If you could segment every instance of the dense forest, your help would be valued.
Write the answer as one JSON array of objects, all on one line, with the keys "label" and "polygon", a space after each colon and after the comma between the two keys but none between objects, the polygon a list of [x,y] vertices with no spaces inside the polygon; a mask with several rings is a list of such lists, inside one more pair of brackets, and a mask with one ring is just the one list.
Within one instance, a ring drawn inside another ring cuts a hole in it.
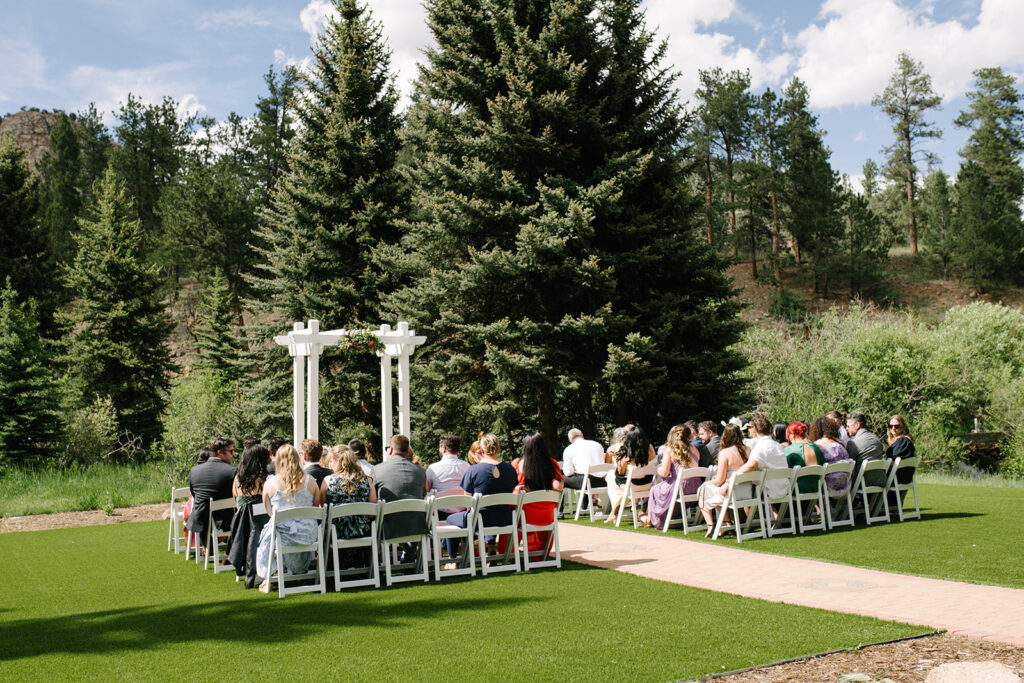
[{"label": "dense forest", "polygon": [[[927,118],[941,102],[920,62],[902,53],[875,104],[892,123],[892,145],[864,163],[862,188],[835,173],[806,85],[794,78],[782,91],[753,92],[746,71],[702,70],[696,98],[684,109],[674,88],[675,69],[646,25],[639,0],[539,0],[489,3],[485,18],[468,3],[426,3],[436,47],[426,52],[408,109],[402,112],[382,28],[364,3],[336,0],[306,71],[270,69],[253,111],[217,119],[178,116],[175,101],[145,102],[130,94],[108,126],[97,109],[60,114],[37,174],[10,139],[0,140],[0,213],[5,281],[0,304],[0,468],[152,458],[184,466],[208,437],[290,433],[291,359],[269,340],[296,320],[318,318],[323,328],[370,328],[404,319],[429,340],[413,358],[414,443],[426,454],[442,431],[470,436],[486,428],[516,443],[525,431],[539,430],[554,444],[570,425],[597,435],[630,421],[660,433],[683,418],[716,419],[759,406],[788,412],[859,406],[852,389],[804,400],[783,397],[754,368],[799,336],[761,337],[746,329],[726,267],[743,262],[785,314],[788,298],[779,273],[794,270],[816,291],[884,301],[887,257],[896,244],[981,291],[998,291],[1021,276],[1024,118],[1014,77],[996,67],[981,67],[956,124],[971,132],[955,179],[939,171],[924,142],[942,133]],[[326,442],[378,436],[379,374],[373,355],[325,353],[322,371],[321,434]],[[901,394],[900,400],[872,402],[877,410],[901,408],[927,421],[937,453],[963,424],[994,404],[976,395],[946,412]],[[974,314],[1008,334],[1006,364],[986,369],[985,388],[1018,363],[1020,333],[995,313]],[[785,362],[813,364],[821,359],[803,347]],[[781,382],[793,366],[775,365],[771,376]],[[934,332],[934,357],[950,341]]]}]

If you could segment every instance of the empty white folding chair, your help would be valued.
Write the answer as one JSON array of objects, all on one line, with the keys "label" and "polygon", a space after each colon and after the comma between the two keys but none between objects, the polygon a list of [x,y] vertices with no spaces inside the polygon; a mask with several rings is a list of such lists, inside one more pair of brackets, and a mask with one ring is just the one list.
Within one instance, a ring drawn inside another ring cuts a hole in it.
[{"label": "empty white folding chair", "polygon": [[[288,594],[308,592],[326,593],[326,572],[323,548],[324,526],[327,510],[322,507],[298,507],[285,510],[276,510],[271,517],[270,548],[269,567],[267,581],[270,590],[277,581],[279,597],[283,597]],[[283,543],[281,535],[278,529],[279,524],[297,520],[315,520],[317,529],[317,537],[315,542],[308,544],[297,544]],[[284,555],[303,553],[313,553],[316,569],[298,574],[285,573]],[[305,581],[310,579],[316,580],[313,584],[288,586],[287,582]]]},{"label": "empty white folding chair", "polygon": [[[792,490],[794,501],[794,516],[797,520],[799,533],[816,530],[826,531],[825,503],[823,490],[824,486],[824,465],[811,465],[794,467]],[[813,481],[813,490],[804,492],[800,488],[800,480]],[[817,513],[817,521],[814,520]]]},{"label": "empty white folding chair", "polygon": [[[519,516],[522,510],[521,501],[523,494],[506,493],[482,496],[478,504],[476,536],[478,546],[482,575],[510,571],[520,572],[521,566],[518,538]],[[487,525],[484,512],[488,507],[505,506],[510,507],[511,519],[507,524]],[[494,536],[495,553],[487,553],[486,536]]]},{"label": "empty white folding chair", "polygon": [[[475,561],[474,531],[480,494],[472,495],[463,494],[433,498],[430,511],[431,523],[430,527],[435,581],[440,581],[442,576],[475,575],[476,568]],[[461,507],[467,511],[465,528],[446,524],[444,520],[440,520],[439,510],[452,507]],[[444,562],[442,558],[442,541],[458,539],[461,543],[461,552],[459,557],[449,558],[450,562],[456,564],[455,568],[443,569]]]},{"label": "empty white folding chair", "polygon": [[853,489],[854,500],[860,499],[866,524],[885,522],[890,522],[890,512],[886,493],[887,491],[886,484],[888,472],[891,461],[885,459],[863,462]]},{"label": "empty white folding chair", "polygon": [[[828,529],[833,529],[840,526],[854,526],[853,509],[851,491],[851,476],[854,465],[853,461],[843,461],[825,465],[825,474],[826,482],[825,489],[827,497],[826,513]],[[834,495],[828,490],[827,479],[830,475],[846,473],[847,483],[845,491],[840,494]]]},{"label": "empty white folding chair", "polygon": [[190,489],[187,487],[171,488],[169,519],[168,544],[168,551],[173,550],[177,555],[185,546],[187,542],[185,537],[184,522],[184,503],[190,495]]},{"label": "empty white folding chair", "polygon": [[[520,527],[523,546],[523,568],[525,572],[533,568],[554,567],[561,568],[559,537],[558,538],[558,510],[561,502],[562,492],[556,491],[536,491],[524,493],[521,504],[523,511],[520,515]],[[546,504],[554,503],[552,522],[545,524],[535,524],[527,521],[527,506],[531,504]],[[529,547],[529,534],[539,534],[543,539],[543,545],[540,549],[531,551]],[[535,555],[539,559],[532,559]]]},{"label": "empty white folding chair", "polygon": [[602,495],[607,496],[607,486],[597,487],[592,486],[590,480],[591,476],[602,478],[616,465],[605,463],[588,466],[583,473],[583,483],[578,495],[575,516],[575,520],[579,519],[584,501],[587,501],[590,521],[606,517],[603,513],[595,510],[598,501],[597,496]]},{"label": "empty white folding chair", "polygon": [[[429,582],[428,560],[430,513],[433,497],[426,499],[403,499],[386,502],[381,506],[378,518],[378,535],[385,566],[385,580],[387,587],[399,582],[420,581]],[[422,532],[397,536],[389,535],[386,522],[387,517],[392,515],[413,513],[423,516]],[[393,563],[392,548],[405,543],[419,543],[414,562]],[[395,569],[407,570],[405,574],[394,574]]]},{"label": "empty white folding chair", "polygon": [[[673,502],[668,509],[662,531],[666,532],[673,526],[682,525],[685,535],[694,530],[706,530],[707,526],[703,520],[703,516],[697,505],[697,493],[685,494],[683,488],[683,483],[686,479],[697,478],[707,482],[710,476],[710,469],[703,467],[696,467],[687,469],[681,469],[676,478],[671,499]],[[674,507],[678,505],[682,517],[678,519],[673,518]]]},{"label": "empty white folding chair", "polygon": [[638,491],[633,482],[633,478],[643,478],[648,476],[652,477],[651,486],[657,479],[657,463],[653,459],[646,466],[638,467],[630,464],[627,468],[626,483],[615,524],[616,528],[620,525],[624,515],[628,500],[634,528],[640,527],[638,502],[648,500],[650,488]]},{"label": "empty white folding chair", "polygon": [[[209,507],[209,523],[210,542],[204,562],[204,570],[208,568],[212,556],[215,573],[233,568],[226,558],[227,544],[230,537],[230,528],[222,530],[215,524],[214,517],[216,512],[229,509],[234,510],[236,506],[234,498],[227,498],[211,501]],[[222,543],[224,547],[223,553],[221,549]]]},{"label": "empty white folding chair", "polygon": [[[327,515],[327,527],[329,531],[330,547],[332,555],[335,591],[339,591],[344,588],[373,586],[380,588],[380,578],[378,552],[378,533],[377,526],[379,510],[382,503],[359,502],[331,505]],[[353,517],[366,517],[368,522],[368,532],[361,536],[350,538],[339,537],[335,521],[348,519]],[[360,549],[364,550],[368,561],[367,565],[342,568],[341,561],[342,556],[341,551],[355,551],[350,556],[357,556]],[[356,577],[344,580],[343,577]]]},{"label": "empty white folding chair", "polygon": [[[893,493],[896,510],[900,521],[913,518],[919,519],[921,518],[915,480],[917,468],[921,459],[917,456],[907,458],[898,458],[893,462],[887,488]],[[905,514],[903,510],[903,495],[908,491],[913,494],[915,512]],[[899,483],[900,475],[909,471],[910,475],[908,483]]]},{"label": "empty white folding chair", "polygon": [[[764,476],[764,470],[753,470],[740,474],[733,474],[729,480],[730,486],[723,505],[719,508],[712,539],[717,539],[722,530],[723,522],[727,512],[731,511],[737,542],[750,538],[766,538],[765,525],[761,507],[761,486]],[[740,509],[748,508],[746,519],[741,523]],[[752,530],[756,517],[757,523],[757,531]]]},{"label": "empty white folding chair", "polygon": [[792,493],[793,477],[793,470],[788,467],[766,470],[762,486],[762,496],[763,518],[765,523],[767,535],[771,537],[784,534],[796,534],[796,528]]}]

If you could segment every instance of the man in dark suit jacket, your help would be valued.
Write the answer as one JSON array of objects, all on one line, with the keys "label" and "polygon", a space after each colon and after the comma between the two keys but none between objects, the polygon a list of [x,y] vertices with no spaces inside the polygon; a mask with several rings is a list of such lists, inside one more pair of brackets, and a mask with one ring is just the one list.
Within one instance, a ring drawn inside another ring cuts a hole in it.
[{"label": "man in dark suit jacket", "polygon": [[717,428],[714,422],[710,421],[703,421],[698,426],[698,434],[703,441],[707,455],[707,460],[705,461],[703,451],[701,454],[701,460],[699,464],[702,467],[708,467],[716,462],[718,453],[720,449],[721,439],[717,433]]},{"label": "man in dark suit jacket", "polygon": [[319,441],[312,439],[306,439],[301,442],[302,452],[302,456],[305,463],[304,471],[315,479],[318,489],[325,478],[333,473],[331,470],[320,465],[323,449]]},{"label": "man in dark suit jacket", "polygon": [[[230,439],[219,437],[212,440],[210,448],[214,455],[206,461],[191,468],[189,476],[189,486],[193,501],[191,513],[186,527],[197,535],[200,545],[208,548],[210,531],[208,527],[209,517],[209,506],[211,501],[232,497],[232,487],[236,469],[232,464],[235,449]],[[214,515],[214,523],[222,530],[228,530],[231,525],[233,509],[217,511]]]}]

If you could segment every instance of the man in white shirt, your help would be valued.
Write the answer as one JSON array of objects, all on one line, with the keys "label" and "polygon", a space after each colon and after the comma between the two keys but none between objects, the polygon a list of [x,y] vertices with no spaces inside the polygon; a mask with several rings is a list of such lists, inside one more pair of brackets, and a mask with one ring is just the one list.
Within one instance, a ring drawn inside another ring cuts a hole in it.
[{"label": "man in white shirt", "polygon": [[[585,439],[581,430],[574,428],[567,433],[570,443],[563,451],[563,474],[565,487],[580,490],[583,485],[583,473],[589,465],[605,464],[605,448],[599,443],[592,440]],[[591,481],[591,487],[603,488],[607,485],[604,476],[592,476]]]},{"label": "man in white shirt", "polygon": [[[753,428],[754,440],[748,460],[744,465],[737,470],[738,474],[756,469],[760,470],[783,469],[789,467],[784,452],[780,444],[771,437],[772,425],[764,415],[759,413],[752,416],[749,426]],[[772,480],[768,486],[767,492],[771,497],[784,496],[790,483],[785,480]]]},{"label": "man in white shirt", "polygon": [[[470,468],[470,464],[458,457],[461,441],[458,436],[451,434],[445,434],[440,437],[439,448],[440,460],[430,465],[426,472],[428,491],[435,493],[454,491],[462,492],[461,483],[466,471]],[[462,508],[448,508],[441,511],[447,515]]]}]

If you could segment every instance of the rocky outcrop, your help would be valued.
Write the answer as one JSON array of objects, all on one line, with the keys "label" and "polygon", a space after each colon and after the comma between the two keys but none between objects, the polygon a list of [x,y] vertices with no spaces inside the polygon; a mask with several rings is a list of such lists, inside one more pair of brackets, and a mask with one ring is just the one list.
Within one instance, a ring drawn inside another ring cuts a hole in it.
[{"label": "rocky outcrop", "polygon": [[22,111],[10,115],[0,120],[0,136],[4,135],[9,131],[13,137],[14,143],[20,148],[26,151],[32,172],[38,172],[38,165],[49,148],[50,133],[59,120],[61,114],[41,111]]}]

